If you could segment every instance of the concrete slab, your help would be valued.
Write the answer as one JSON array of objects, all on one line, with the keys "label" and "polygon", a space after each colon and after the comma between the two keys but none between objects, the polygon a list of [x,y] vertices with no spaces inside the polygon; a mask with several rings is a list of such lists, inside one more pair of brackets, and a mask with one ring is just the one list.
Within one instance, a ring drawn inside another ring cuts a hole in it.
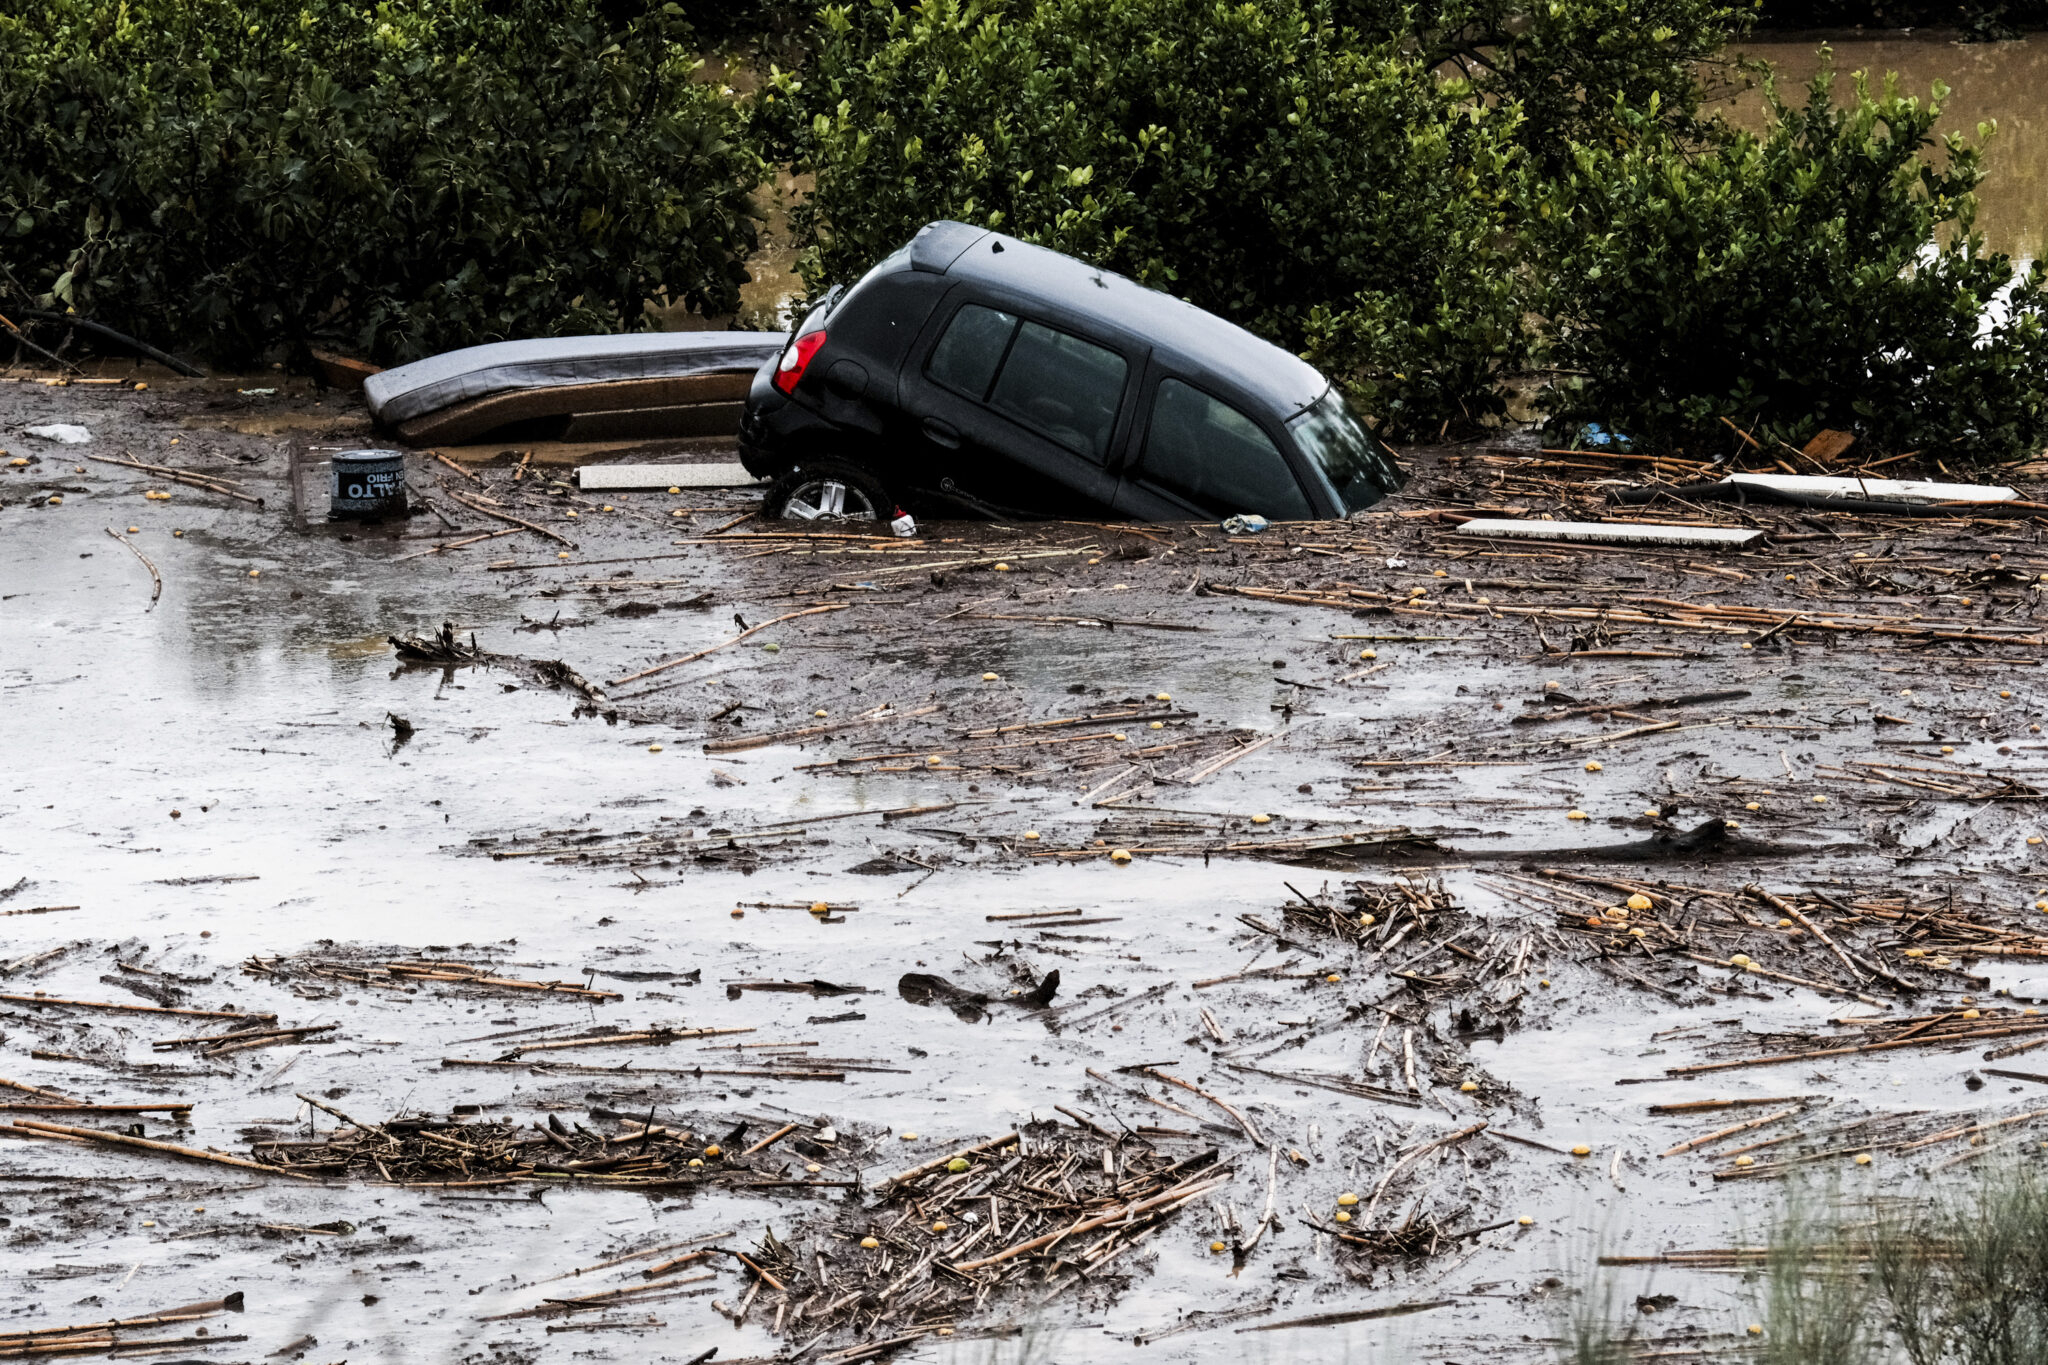
[{"label": "concrete slab", "polygon": [[584,466],[578,470],[578,487],[586,491],[659,491],[671,488],[719,488],[752,486],[760,482],[739,463],[695,463],[691,464],[625,464]]}]

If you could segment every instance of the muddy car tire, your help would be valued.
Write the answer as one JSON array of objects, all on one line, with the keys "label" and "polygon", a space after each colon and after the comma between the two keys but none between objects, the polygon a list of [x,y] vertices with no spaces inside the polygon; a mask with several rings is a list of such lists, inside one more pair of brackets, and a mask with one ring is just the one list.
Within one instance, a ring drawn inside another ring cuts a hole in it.
[{"label": "muddy car tire", "polygon": [[887,522],[892,517],[896,503],[876,475],[859,465],[841,459],[823,458],[805,461],[775,479],[766,496],[761,515],[770,520],[838,520]]}]

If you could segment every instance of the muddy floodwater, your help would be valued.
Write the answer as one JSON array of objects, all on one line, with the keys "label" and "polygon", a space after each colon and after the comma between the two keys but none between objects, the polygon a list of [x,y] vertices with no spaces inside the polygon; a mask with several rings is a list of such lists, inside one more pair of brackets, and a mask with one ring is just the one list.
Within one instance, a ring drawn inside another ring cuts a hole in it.
[{"label": "muddy floodwater", "polygon": [[[377,528],[326,523],[323,449],[366,439],[359,409],[288,382],[153,380],[150,390],[0,382],[0,1340],[240,1298],[135,1334],[179,1359],[462,1362],[819,1360],[1537,1360],[1600,1255],[1645,1349],[1735,1353],[1754,1314],[1743,1278],[1658,1258],[1744,1244],[1793,1181],[1832,1182],[1851,1195],[1921,1191],[2046,1137],[2028,1057],[2047,976],[2040,516],[1902,518],[1707,504],[1644,513],[1763,531],[1742,551],[1502,545],[1458,532],[1475,509],[1597,519],[1633,467],[1510,449],[1411,452],[1411,488],[1362,520],[1230,538],[1214,527],[929,524],[907,542],[747,521],[753,490],[581,495],[562,466],[481,451],[409,458],[416,515]],[[86,426],[90,443],[63,447],[24,433],[47,421]],[[299,528],[287,466],[303,445]]]},{"label": "muddy floodwater", "polygon": [[[1989,175],[1980,192],[1978,227],[1990,248],[2028,261],[2040,256],[2048,220],[2048,34],[1992,43],[1961,43],[1952,32],[1933,31],[1879,35],[1775,36],[1743,43],[1740,56],[1769,62],[1776,69],[1781,94],[1796,103],[1806,82],[1821,68],[1823,40],[1838,76],[1838,93],[1849,95],[1854,72],[1868,73],[1873,91],[1881,92],[1886,74],[1897,74],[1901,93],[1927,99],[1936,80],[1951,87],[1938,131],[1976,138],[1981,124],[1996,123],[1985,162]],[[1762,96],[1752,91],[1716,101],[1739,122],[1759,126]]]}]

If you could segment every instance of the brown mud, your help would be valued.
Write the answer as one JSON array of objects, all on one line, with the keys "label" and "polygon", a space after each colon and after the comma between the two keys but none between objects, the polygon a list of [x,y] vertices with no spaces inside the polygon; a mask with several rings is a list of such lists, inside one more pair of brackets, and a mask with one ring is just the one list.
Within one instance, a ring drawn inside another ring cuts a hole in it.
[{"label": "brown mud", "polygon": [[[0,1356],[157,1342],[181,1360],[462,1361],[781,1359],[1537,1359],[1596,1254],[1618,1257],[1646,1349],[1736,1354],[1748,1313],[1737,1249],[1791,1181],[1832,1180],[1852,1194],[1921,1190],[2048,1137],[2048,1074],[2023,1055],[2048,1037],[2048,898],[2042,516],[1901,518],[1734,504],[1611,505],[1610,493],[1699,468],[1502,446],[1409,451],[1410,488],[1364,518],[1232,538],[1213,526],[927,524],[914,541],[758,523],[749,490],[584,497],[559,465],[496,450],[411,460],[415,516],[380,527],[326,522],[322,448],[365,442],[360,408],[282,377],[189,382],[122,370],[123,386],[0,382],[0,1273]],[[1742,553],[1492,543],[1458,532],[1468,515],[1514,513],[1757,526],[1770,538]],[[56,447],[22,430],[52,420],[89,427],[89,445]],[[2043,502],[2041,466],[1999,476]]]}]

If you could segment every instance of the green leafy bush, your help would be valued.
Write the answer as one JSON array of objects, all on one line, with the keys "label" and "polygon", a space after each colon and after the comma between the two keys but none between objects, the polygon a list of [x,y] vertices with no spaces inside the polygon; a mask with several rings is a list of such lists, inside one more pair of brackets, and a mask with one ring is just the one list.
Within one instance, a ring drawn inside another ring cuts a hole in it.
[{"label": "green leafy bush", "polygon": [[1991,459],[2032,453],[2048,440],[2048,285],[2038,264],[2019,271],[2004,255],[1986,252],[1972,228],[1982,144],[1947,137],[1940,161],[1927,156],[1939,107],[1886,89],[1874,97],[1859,76],[1855,102],[1838,107],[1825,72],[1796,107],[1772,97],[1773,122],[1766,135],[1732,134],[1702,154],[1675,147],[1647,118],[1635,118],[1632,140],[1622,147],[1580,145],[1570,173],[1538,190],[1529,229],[1540,260],[1554,362],[1573,376],[1552,389],[1559,421],[1600,420],[1650,446],[1728,442],[1724,417],[1764,440],[1799,445],[1824,426],[1855,429],[1878,449]]},{"label": "green leafy bush", "polygon": [[[980,0],[931,0],[910,10],[881,3],[828,7],[800,98],[811,117],[790,129],[799,168],[815,171],[817,187],[795,215],[810,286],[852,278],[931,219],[954,218],[1003,229],[1186,297],[1354,380],[1391,431],[1439,431],[1443,422],[1495,408],[1494,377],[1522,352],[1507,216],[1517,158],[1516,115],[1438,77],[1393,39],[1367,48],[1335,21],[1328,0]],[[764,91],[791,108],[791,84]]]},{"label": "green leafy bush", "polygon": [[687,29],[673,6],[612,18],[592,0],[84,0],[0,0],[0,257],[28,290],[169,347],[196,346],[232,363],[285,346],[325,339],[390,362],[493,338],[631,328],[660,290],[712,312],[731,311],[755,235],[748,200],[761,164],[737,137],[739,113],[717,89],[695,82]]}]

